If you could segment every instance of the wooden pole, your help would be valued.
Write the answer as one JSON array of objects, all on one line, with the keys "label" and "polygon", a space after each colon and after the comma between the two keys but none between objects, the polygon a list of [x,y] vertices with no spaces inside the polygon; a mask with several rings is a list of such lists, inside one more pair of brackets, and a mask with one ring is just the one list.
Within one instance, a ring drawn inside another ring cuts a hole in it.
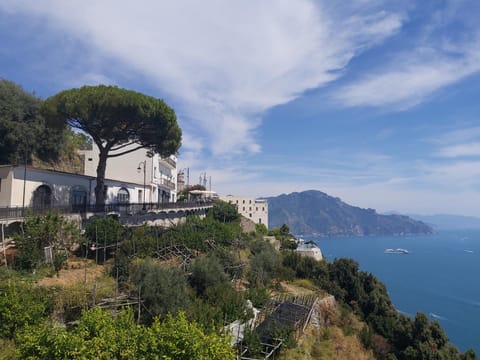
[{"label": "wooden pole", "polygon": [[5,265],[8,272],[8,267],[6,251],[5,241],[4,226],[4,222],[3,224],[2,222],[1,227],[2,244],[4,256],[5,261]]}]

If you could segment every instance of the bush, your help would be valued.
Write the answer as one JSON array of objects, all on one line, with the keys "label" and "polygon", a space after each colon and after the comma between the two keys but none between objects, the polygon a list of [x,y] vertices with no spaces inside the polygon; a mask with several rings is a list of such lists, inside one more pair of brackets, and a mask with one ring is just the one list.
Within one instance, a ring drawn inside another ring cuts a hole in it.
[{"label": "bush", "polygon": [[182,309],[185,309],[188,305],[188,291],[187,282],[183,271],[176,268],[167,268],[148,259],[137,263],[132,274],[132,282],[136,285],[141,299],[146,310],[142,314],[143,322],[150,323],[155,316],[164,316],[169,313],[175,314]]}]

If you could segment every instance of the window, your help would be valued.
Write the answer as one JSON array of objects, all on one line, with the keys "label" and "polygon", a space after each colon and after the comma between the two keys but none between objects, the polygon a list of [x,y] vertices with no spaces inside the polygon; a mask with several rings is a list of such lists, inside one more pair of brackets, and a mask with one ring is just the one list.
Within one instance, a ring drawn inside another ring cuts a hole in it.
[{"label": "window", "polygon": [[245,200],[243,200],[243,204],[245,204]]},{"label": "window", "polygon": [[243,211],[245,211],[245,207],[243,207]]},{"label": "window", "polygon": [[253,203],[251,202],[253,201],[249,200],[249,204]]},{"label": "window", "polygon": [[258,207],[256,207],[256,211],[258,211]]},{"label": "window", "polygon": [[249,207],[249,211],[253,210],[252,209],[252,207]]},{"label": "window", "polygon": [[260,224],[262,224],[262,220],[260,217],[258,220],[259,225]]},{"label": "window", "polygon": [[250,219],[252,216],[251,212],[249,215]]},{"label": "window", "polygon": [[120,203],[126,204],[129,203],[129,193],[127,189],[126,188],[122,188],[118,191],[117,196],[117,202]]},{"label": "window", "polygon": [[240,203],[238,202],[240,201],[236,200],[236,204]]},{"label": "window", "polygon": [[143,199],[143,192],[142,190],[138,190],[138,203],[142,203]]}]

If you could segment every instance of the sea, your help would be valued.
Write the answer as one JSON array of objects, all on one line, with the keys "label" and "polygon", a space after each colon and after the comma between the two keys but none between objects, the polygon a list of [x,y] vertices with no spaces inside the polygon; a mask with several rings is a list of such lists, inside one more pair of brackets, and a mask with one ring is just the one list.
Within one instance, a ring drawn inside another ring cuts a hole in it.
[{"label": "sea", "polygon": [[[321,249],[324,257],[332,261],[336,258],[348,257],[357,261],[361,270],[372,273],[385,284],[392,301],[398,311],[412,317],[419,311],[428,315],[430,319],[439,321],[451,342],[462,351],[472,348],[480,355],[480,230],[456,230],[454,231],[440,231],[432,235],[406,236],[352,237],[317,238],[305,237],[304,240],[314,240]],[[388,248],[393,249],[399,248],[408,250],[408,254],[394,253],[384,253]]]}]

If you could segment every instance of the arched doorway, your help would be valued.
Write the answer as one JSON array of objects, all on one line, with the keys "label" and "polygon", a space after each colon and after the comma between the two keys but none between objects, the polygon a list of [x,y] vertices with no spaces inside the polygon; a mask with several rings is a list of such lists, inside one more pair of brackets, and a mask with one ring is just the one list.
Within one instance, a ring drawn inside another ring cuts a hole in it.
[{"label": "arched doorway", "polygon": [[52,203],[52,192],[51,188],[47,185],[41,185],[34,191],[33,196],[33,207],[36,208],[46,208],[51,207]]},{"label": "arched doorway", "polygon": [[117,203],[120,204],[128,205],[129,203],[129,193],[127,189],[123,187],[121,188],[120,188],[117,194]]},{"label": "arched doorway", "polygon": [[72,210],[75,212],[82,212],[86,211],[87,199],[87,190],[80,186],[77,186],[72,189],[71,194],[71,200]]}]

